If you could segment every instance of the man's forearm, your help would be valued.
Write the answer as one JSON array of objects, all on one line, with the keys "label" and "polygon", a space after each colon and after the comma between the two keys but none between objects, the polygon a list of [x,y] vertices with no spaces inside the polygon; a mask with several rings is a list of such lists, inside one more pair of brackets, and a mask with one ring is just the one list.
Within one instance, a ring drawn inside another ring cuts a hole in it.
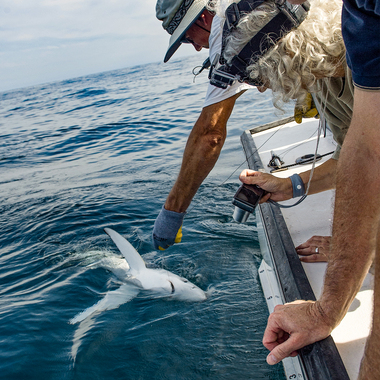
[{"label": "man's forearm", "polygon": [[[332,325],[338,324],[345,314],[359,289],[371,263],[375,249],[377,230],[380,214],[380,204],[379,200],[380,188],[380,154],[379,150],[380,136],[380,122],[378,114],[380,103],[380,97],[363,91],[355,90],[355,96],[354,117],[344,142],[338,164],[336,194],[333,229],[332,248],[326,273],[323,292],[319,303],[326,317]],[[368,107],[370,103],[372,108]]]},{"label": "man's forearm", "polygon": [[[378,239],[377,243],[375,263],[375,271],[374,294],[374,299],[373,320],[371,333],[367,341],[364,358],[361,365],[359,379],[357,380],[376,380],[380,379],[380,365],[379,361],[380,355],[380,239]],[[378,237],[380,232],[380,227],[378,231]]]},{"label": "man's forearm", "polygon": [[192,132],[189,137],[183,156],[183,161],[179,175],[166,201],[165,206],[166,209],[178,212],[184,212],[188,207],[202,182],[213,168],[218,159],[221,150],[225,140],[225,136],[197,136],[197,134]]},{"label": "man's forearm", "polygon": [[165,203],[165,209],[173,211],[182,212],[186,211],[199,187],[212,169],[217,161],[226,137],[226,125],[234,106],[236,100],[241,93],[232,97],[203,109],[189,136],[184,152],[182,165],[177,179]]},{"label": "man's forearm", "polygon": [[[331,158],[322,164],[316,167],[313,174],[312,180],[310,184],[309,195],[314,194],[335,188],[337,160]],[[299,174],[301,178],[304,183],[306,189],[309,179],[310,174],[310,170]]]}]

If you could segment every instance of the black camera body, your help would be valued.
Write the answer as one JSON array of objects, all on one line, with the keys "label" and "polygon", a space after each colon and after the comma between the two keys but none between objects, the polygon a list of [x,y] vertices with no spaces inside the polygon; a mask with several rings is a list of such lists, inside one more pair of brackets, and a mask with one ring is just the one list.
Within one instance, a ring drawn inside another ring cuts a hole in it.
[{"label": "black camera body", "polygon": [[219,88],[225,89],[229,86],[233,85],[236,80],[238,80],[237,76],[229,73],[227,65],[220,65],[220,54],[216,54],[213,62],[210,68],[209,75],[210,83],[215,86]]},{"label": "black camera body", "polygon": [[233,85],[234,83],[237,79],[237,77],[227,72],[227,68],[223,65],[218,68],[214,67],[210,73],[209,79],[211,84],[219,88],[225,89],[229,86]]},{"label": "black camera body", "polygon": [[235,208],[233,216],[234,220],[240,223],[244,223],[248,219],[249,215],[253,212],[259,203],[261,199],[267,192],[262,189],[256,185],[252,185],[242,184],[237,191],[232,202],[235,206]]}]

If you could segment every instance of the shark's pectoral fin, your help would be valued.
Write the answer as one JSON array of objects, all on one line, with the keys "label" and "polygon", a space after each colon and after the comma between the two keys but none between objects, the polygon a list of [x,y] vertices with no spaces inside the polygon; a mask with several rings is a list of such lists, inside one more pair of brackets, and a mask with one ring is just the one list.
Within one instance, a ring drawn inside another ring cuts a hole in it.
[{"label": "shark's pectoral fin", "polygon": [[131,270],[135,272],[140,272],[146,270],[145,264],[141,256],[131,244],[123,237],[115,231],[109,228],[105,228],[104,230],[110,237],[116,245],[126,260]]},{"label": "shark's pectoral fin", "polygon": [[108,310],[114,309],[127,302],[134,298],[138,294],[139,290],[134,286],[127,284],[123,284],[119,289],[112,291],[106,293],[105,297],[92,306],[86,309],[80,313],[70,320],[71,325],[82,321],[93,314],[97,312],[98,313],[103,311]]}]

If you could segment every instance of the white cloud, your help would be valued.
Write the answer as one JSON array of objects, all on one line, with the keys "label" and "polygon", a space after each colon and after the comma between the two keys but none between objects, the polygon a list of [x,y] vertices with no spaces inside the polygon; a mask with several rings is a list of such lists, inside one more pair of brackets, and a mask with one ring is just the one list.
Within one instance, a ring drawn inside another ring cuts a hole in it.
[{"label": "white cloud", "polygon": [[[0,18],[2,22],[0,29],[0,91],[51,81],[63,79],[150,62],[162,61],[168,44],[169,36],[162,28],[161,23],[155,16],[155,0],[107,0],[2,0],[0,7]],[[178,56],[191,54],[195,51],[188,47],[181,47]]]}]

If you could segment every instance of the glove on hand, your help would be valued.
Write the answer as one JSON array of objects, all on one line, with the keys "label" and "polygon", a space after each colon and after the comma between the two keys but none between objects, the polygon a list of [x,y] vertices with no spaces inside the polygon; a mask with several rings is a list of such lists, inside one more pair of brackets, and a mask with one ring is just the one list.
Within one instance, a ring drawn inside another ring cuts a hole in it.
[{"label": "glove on hand", "polygon": [[166,210],[163,206],[155,222],[153,232],[153,241],[155,249],[161,250],[165,250],[171,246],[175,243],[181,242],[182,236],[182,225],[186,212],[182,213],[178,213],[173,211]]},{"label": "glove on hand", "polygon": [[311,94],[309,92],[301,103],[297,101],[294,111],[294,116],[295,120],[298,124],[302,123],[302,119],[303,117],[307,118],[316,117],[314,118],[319,118],[319,114],[314,102]]}]

